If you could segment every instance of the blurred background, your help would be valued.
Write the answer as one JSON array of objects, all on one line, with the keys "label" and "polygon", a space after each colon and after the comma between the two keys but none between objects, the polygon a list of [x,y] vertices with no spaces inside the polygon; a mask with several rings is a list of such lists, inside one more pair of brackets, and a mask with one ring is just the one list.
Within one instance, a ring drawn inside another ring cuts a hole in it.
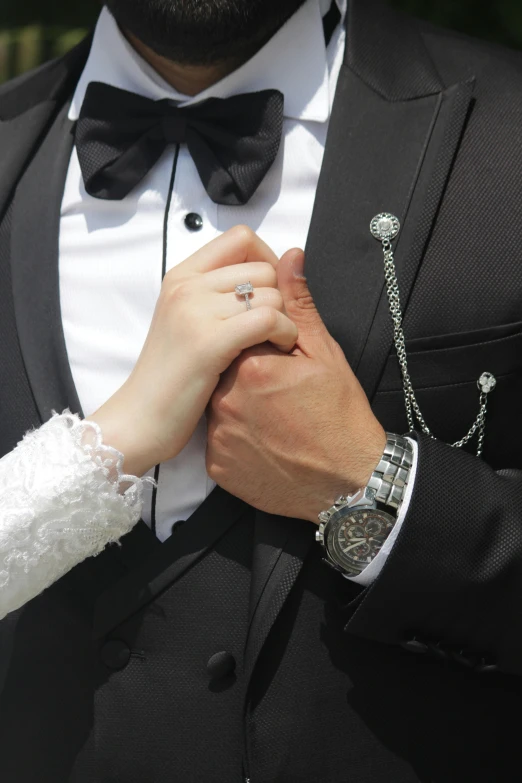
[{"label": "blurred background", "polygon": [[[77,43],[93,25],[99,12],[102,0],[77,0],[73,3],[69,0],[0,0],[0,83],[66,51]],[[522,49],[522,0],[389,0],[395,5],[415,15],[426,18],[438,24],[456,29],[465,33],[499,42],[511,47]]]}]

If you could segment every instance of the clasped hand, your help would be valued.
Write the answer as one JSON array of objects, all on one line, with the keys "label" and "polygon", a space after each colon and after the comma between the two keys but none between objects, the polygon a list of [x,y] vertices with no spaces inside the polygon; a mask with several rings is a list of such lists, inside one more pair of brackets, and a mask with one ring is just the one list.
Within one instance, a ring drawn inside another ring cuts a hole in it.
[{"label": "clasped hand", "polygon": [[352,493],[367,483],[381,456],[386,442],[385,432],[371,410],[367,397],[351,369],[339,345],[328,332],[316,308],[303,275],[304,253],[296,248],[287,252],[277,264],[277,285],[283,299],[286,314],[297,325],[298,337],[294,349],[285,353],[266,343],[245,350],[222,375],[207,410],[208,427],[207,472],[218,485],[257,508],[270,513],[317,522],[318,513],[332,504],[339,495]]},{"label": "clasped hand", "polygon": [[[339,496],[366,484],[382,453],[386,437],[340,348],[327,331],[315,307],[303,274],[304,254],[299,250],[288,251],[279,262],[272,250],[247,226],[236,226],[166,273],[145,343],[132,372],[120,389],[89,418],[99,423],[105,442],[124,453],[124,473],[142,476],[159,463],[175,458],[188,442],[206,409],[208,421],[207,469],[210,476],[225,489],[263,511],[317,522],[317,514]],[[250,281],[255,289],[248,312],[244,300],[235,293],[235,286]]]}]

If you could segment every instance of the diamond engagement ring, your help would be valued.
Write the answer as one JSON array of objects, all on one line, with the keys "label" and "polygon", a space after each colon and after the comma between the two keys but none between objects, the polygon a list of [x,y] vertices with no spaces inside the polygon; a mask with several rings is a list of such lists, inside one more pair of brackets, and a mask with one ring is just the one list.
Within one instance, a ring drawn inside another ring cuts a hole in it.
[{"label": "diamond engagement ring", "polygon": [[251,306],[250,302],[249,297],[254,291],[254,289],[250,281],[246,283],[235,286],[235,291],[237,295],[245,297],[246,306],[247,310],[251,310]]}]

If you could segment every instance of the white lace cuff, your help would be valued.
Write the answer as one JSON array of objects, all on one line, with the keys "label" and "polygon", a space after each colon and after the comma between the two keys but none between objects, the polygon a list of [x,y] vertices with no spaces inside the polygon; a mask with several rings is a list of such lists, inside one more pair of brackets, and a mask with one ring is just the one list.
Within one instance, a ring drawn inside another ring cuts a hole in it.
[{"label": "white lace cuff", "polygon": [[66,408],[61,415],[52,410],[52,417],[39,428],[28,432],[13,450],[0,459],[0,618],[29,601],[87,557],[99,554],[108,543],[116,542],[136,524],[142,513],[144,481],[157,485],[151,477],[141,478],[122,473],[124,455],[116,449],[104,444],[101,430],[98,423],[84,420]]}]

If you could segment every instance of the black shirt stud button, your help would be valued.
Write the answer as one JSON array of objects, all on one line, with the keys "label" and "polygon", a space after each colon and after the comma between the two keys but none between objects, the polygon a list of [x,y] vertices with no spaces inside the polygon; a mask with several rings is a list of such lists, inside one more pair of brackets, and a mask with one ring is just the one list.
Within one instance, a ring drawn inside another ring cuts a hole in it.
[{"label": "black shirt stud button", "polygon": [[236,667],[236,662],[234,656],[229,652],[223,651],[215,654],[210,658],[207,664],[207,672],[211,679],[220,679],[233,674]]},{"label": "black shirt stud button", "polygon": [[131,651],[129,647],[124,641],[115,639],[106,642],[101,649],[100,656],[103,663],[109,668],[115,670],[122,670],[128,663],[131,656]]},{"label": "black shirt stud button", "polygon": [[197,213],[191,212],[186,215],[184,219],[185,226],[189,231],[196,232],[201,230],[203,226],[203,220],[201,216]]}]

